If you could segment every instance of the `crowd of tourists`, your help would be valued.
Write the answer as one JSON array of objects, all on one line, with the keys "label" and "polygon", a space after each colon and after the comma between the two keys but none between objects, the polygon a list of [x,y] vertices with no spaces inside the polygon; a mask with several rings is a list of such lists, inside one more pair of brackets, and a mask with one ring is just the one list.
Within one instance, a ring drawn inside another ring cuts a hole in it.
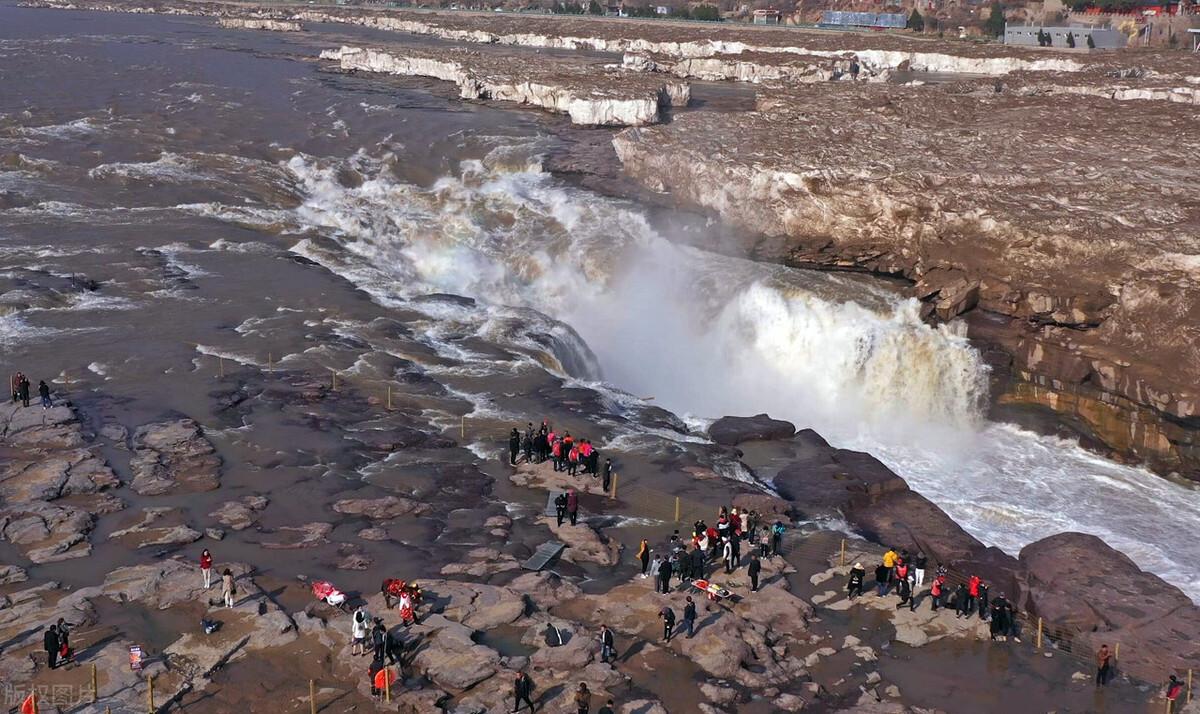
[{"label": "crowd of tourists", "polygon": [[[974,573],[951,588],[947,568],[939,566],[928,581],[928,597],[932,611],[952,607],[958,619],[976,617],[989,622],[990,639],[1004,641],[1010,639],[1020,643],[1020,621],[1012,604],[1002,592],[991,597],[988,584]],[[876,596],[882,598],[894,593],[899,599],[895,609],[906,608],[916,610],[918,603],[918,597],[925,586],[929,560],[924,551],[911,556],[907,549],[898,550],[893,547],[885,552],[874,573]],[[867,573],[861,562],[856,562],[851,568],[846,586],[848,598],[852,600],[863,595],[864,586]]]}]

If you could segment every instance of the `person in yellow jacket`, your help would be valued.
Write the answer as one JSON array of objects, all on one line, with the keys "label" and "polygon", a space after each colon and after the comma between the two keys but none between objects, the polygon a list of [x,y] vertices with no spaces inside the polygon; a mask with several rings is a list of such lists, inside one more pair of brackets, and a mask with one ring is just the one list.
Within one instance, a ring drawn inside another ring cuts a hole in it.
[{"label": "person in yellow jacket", "polygon": [[884,555],[882,560],[885,567],[891,569],[895,567],[899,556],[893,548],[890,548]]},{"label": "person in yellow jacket", "polygon": [[641,564],[641,578],[646,578],[650,562],[650,548],[647,539],[642,539],[637,553],[637,557]]}]

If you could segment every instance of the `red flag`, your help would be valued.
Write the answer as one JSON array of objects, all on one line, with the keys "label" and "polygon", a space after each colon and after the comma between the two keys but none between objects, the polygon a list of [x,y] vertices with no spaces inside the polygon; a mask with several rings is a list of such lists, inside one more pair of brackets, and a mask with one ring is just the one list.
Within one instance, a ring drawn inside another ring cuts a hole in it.
[{"label": "red flag", "polygon": [[20,706],[20,714],[37,714],[38,712],[36,697],[36,693],[30,693]]}]

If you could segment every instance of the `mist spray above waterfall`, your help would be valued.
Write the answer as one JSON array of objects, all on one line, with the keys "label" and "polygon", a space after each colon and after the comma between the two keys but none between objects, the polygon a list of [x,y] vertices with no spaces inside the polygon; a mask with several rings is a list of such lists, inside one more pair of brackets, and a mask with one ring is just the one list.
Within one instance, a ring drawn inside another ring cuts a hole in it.
[{"label": "mist spray above waterfall", "polygon": [[604,379],[625,390],[655,397],[662,406],[701,417],[764,411],[805,424],[840,422],[853,429],[866,422],[891,431],[906,424],[974,425],[986,390],[985,368],[965,340],[948,328],[934,329],[919,321],[916,303],[858,278],[768,266],[677,245],[658,234],[637,209],[619,202],[587,200],[532,166],[503,172],[483,162],[468,162],[460,177],[446,177],[424,190],[390,178],[383,162],[357,157],[352,161],[369,178],[353,188],[337,181],[338,165],[298,157],[290,163],[308,198],[299,210],[305,223],[336,229],[336,240],[373,269],[375,290],[399,298],[425,292],[446,292],[471,296],[491,304],[530,308],[574,328],[598,357]]}]

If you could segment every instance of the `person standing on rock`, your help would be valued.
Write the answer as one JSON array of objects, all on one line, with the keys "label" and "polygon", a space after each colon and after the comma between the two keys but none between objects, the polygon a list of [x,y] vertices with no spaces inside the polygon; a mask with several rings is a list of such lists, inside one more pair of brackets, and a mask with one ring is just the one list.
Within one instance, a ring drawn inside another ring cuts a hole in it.
[{"label": "person standing on rock", "polygon": [[12,403],[15,404],[19,401],[19,385],[22,377],[22,373],[18,371],[11,374],[10,377],[10,391],[12,398]]},{"label": "person standing on rock", "polygon": [[987,621],[989,613],[989,592],[986,583],[981,579],[978,585],[977,605],[978,607],[979,619]]},{"label": "person standing on rock", "polygon": [[568,475],[575,477],[578,475],[578,469],[581,457],[579,445],[572,445],[567,455],[568,471]]},{"label": "person standing on rock", "polygon": [[57,627],[56,625],[52,624],[47,629],[44,635],[44,648],[47,654],[49,669],[56,669],[58,665],[57,661],[60,649],[60,644]]},{"label": "person standing on rock", "polygon": [[557,439],[551,442],[550,451],[553,471],[558,472],[562,470],[562,463],[560,457],[563,449],[563,445],[561,439]]},{"label": "person standing on rock", "polygon": [[982,581],[978,576],[973,575],[968,579],[966,606],[964,613],[969,617],[973,612],[979,596],[979,587]]},{"label": "person standing on rock", "polygon": [[900,602],[896,606],[897,610],[907,605],[911,611],[915,609],[915,601],[909,580],[904,576],[896,580],[897,593],[900,598]]},{"label": "person standing on rock", "polygon": [[535,707],[531,699],[531,697],[534,687],[533,683],[527,673],[523,672],[519,672],[514,683],[514,703],[512,711],[514,714],[519,711],[527,704],[531,712],[535,711]]},{"label": "person standing on rock", "polygon": [[615,714],[615,705],[614,700],[610,698],[607,700],[606,704],[599,709],[597,714]]},{"label": "person standing on rock", "polygon": [[510,433],[509,440],[510,466],[515,466],[517,462],[517,458],[520,448],[521,438],[518,429],[514,427]]},{"label": "person standing on rock", "polygon": [[522,438],[521,445],[524,461],[527,464],[533,464],[533,438],[532,434],[527,432]]},{"label": "person standing on rock", "polygon": [[222,579],[222,595],[224,603],[227,608],[232,608],[234,605],[234,598],[236,594],[236,587],[234,581],[234,577],[230,569],[226,568],[223,572]]},{"label": "person standing on rock", "polygon": [[729,538],[724,538],[722,546],[722,559],[725,565],[725,572],[730,575],[734,569],[734,561],[732,544]]},{"label": "person standing on rock", "polygon": [[352,640],[351,655],[362,655],[366,653],[365,647],[368,633],[369,619],[367,613],[363,607],[358,607],[352,615]]},{"label": "person standing on rock", "polygon": [[1001,594],[991,602],[991,621],[989,627],[989,636],[992,641],[996,640],[999,636],[1003,641],[1007,628],[1007,613],[1006,609],[1007,603],[1003,595]]},{"label": "person standing on rock", "polygon": [[772,527],[772,556],[782,555],[782,542],[786,527],[782,522],[777,520]]},{"label": "person standing on rock", "polygon": [[608,663],[611,659],[615,658],[615,640],[612,631],[603,623],[600,628],[599,638],[601,645],[601,663]]},{"label": "person standing on rock", "polygon": [[685,607],[683,613],[683,621],[687,634],[687,638],[690,639],[694,636],[694,627],[697,613],[695,604],[691,596],[687,596]]},{"label": "person standing on rock", "polygon": [[670,594],[670,583],[673,572],[673,566],[671,561],[665,559],[661,562],[658,574],[658,580],[660,589],[663,594]]},{"label": "person standing on rock", "polygon": [[199,564],[202,575],[204,589],[207,590],[211,587],[211,576],[213,560],[209,549],[203,549],[199,559]]},{"label": "person standing on rock", "polygon": [[545,432],[539,432],[534,438],[534,448],[537,455],[537,463],[543,463],[548,458],[550,450],[550,446]]},{"label": "person standing on rock", "polygon": [[30,382],[26,376],[22,375],[18,387],[18,394],[21,400],[23,407],[30,407]]},{"label": "person standing on rock", "polygon": [[656,554],[651,563],[649,569],[649,575],[654,581],[653,585],[656,592],[659,590],[658,577],[659,579],[659,572],[662,566],[662,556],[657,554]]},{"label": "person standing on rock", "polygon": [[956,615],[959,618],[969,614],[969,602],[970,598],[968,585],[965,583],[960,583],[955,591],[954,596]]},{"label": "person standing on rock", "polygon": [[860,562],[856,562],[852,567],[849,573],[849,579],[847,585],[847,596],[849,600],[853,600],[854,598],[863,594],[864,579],[866,574],[865,570]]},{"label": "person standing on rock", "polygon": [[1110,676],[1112,663],[1112,655],[1107,644],[1102,644],[1096,655],[1097,667],[1096,686],[1098,687],[1107,685]]},{"label": "person standing on rock", "polygon": [[573,488],[567,492],[567,512],[571,525],[574,526],[577,524],[577,520],[579,505],[577,493]]},{"label": "person standing on rock", "polygon": [[612,458],[606,458],[602,471],[602,488],[605,493],[609,493],[611,489],[612,467]]},{"label": "person standing on rock", "polygon": [[923,585],[928,559],[923,551],[919,551],[914,560],[913,575],[913,585],[914,591],[919,590]]},{"label": "person standing on rock", "polygon": [[73,652],[70,645],[70,627],[65,620],[66,619],[59,617],[56,624],[58,636],[59,650],[59,654],[58,665],[61,666],[70,663],[73,657]]},{"label": "person standing on rock", "polygon": [[647,539],[643,538],[640,542],[639,549],[637,553],[637,557],[641,564],[641,578],[647,578],[650,561],[650,547]]},{"label": "person standing on rock", "polygon": [[676,617],[673,611],[669,606],[665,606],[658,615],[663,622],[663,640],[669,643],[673,634],[676,622]]},{"label": "person standing on rock", "polygon": [[373,659],[381,663],[385,660],[387,637],[387,629],[384,625],[382,618],[375,618],[371,633],[371,641],[373,652]]},{"label": "person standing on rock", "polygon": [[44,380],[40,380],[38,389],[41,402],[44,410],[48,410],[51,406],[50,392],[50,388]]},{"label": "person standing on rock", "polygon": [[760,558],[768,558],[770,553],[771,533],[771,528],[763,527],[759,536],[759,542]]},{"label": "person standing on rock", "polygon": [[555,498],[554,503],[557,522],[557,526],[561,527],[566,517],[568,500],[565,492],[560,492]]},{"label": "person standing on rock", "polygon": [[886,562],[882,562],[875,570],[875,578],[878,597],[882,597],[886,595],[889,585],[891,574],[891,568],[887,566]]},{"label": "person standing on rock", "polygon": [[731,541],[732,549],[732,557],[735,568],[740,567],[741,559],[741,545],[742,535],[739,528],[735,528],[732,533]]},{"label": "person standing on rock", "polygon": [[759,588],[759,579],[761,571],[761,562],[757,555],[752,555],[749,563],[747,572],[751,582],[751,592],[757,592]]},{"label": "person standing on rock", "polygon": [[578,687],[575,693],[574,698],[578,714],[588,714],[590,710],[591,697],[591,693],[586,683],[581,682]]},{"label": "person standing on rock", "polygon": [[692,577],[698,579],[703,579],[706,575],[707,556],[703,548],[698,544],[690,554],[691,564],[691,569]]},{"label": "person standing on rock", "polygon": [[940,574],[932,580],[930,589],[931,603],[932,611],[936,612],[941,605],[945,584],[945,576]]}]

